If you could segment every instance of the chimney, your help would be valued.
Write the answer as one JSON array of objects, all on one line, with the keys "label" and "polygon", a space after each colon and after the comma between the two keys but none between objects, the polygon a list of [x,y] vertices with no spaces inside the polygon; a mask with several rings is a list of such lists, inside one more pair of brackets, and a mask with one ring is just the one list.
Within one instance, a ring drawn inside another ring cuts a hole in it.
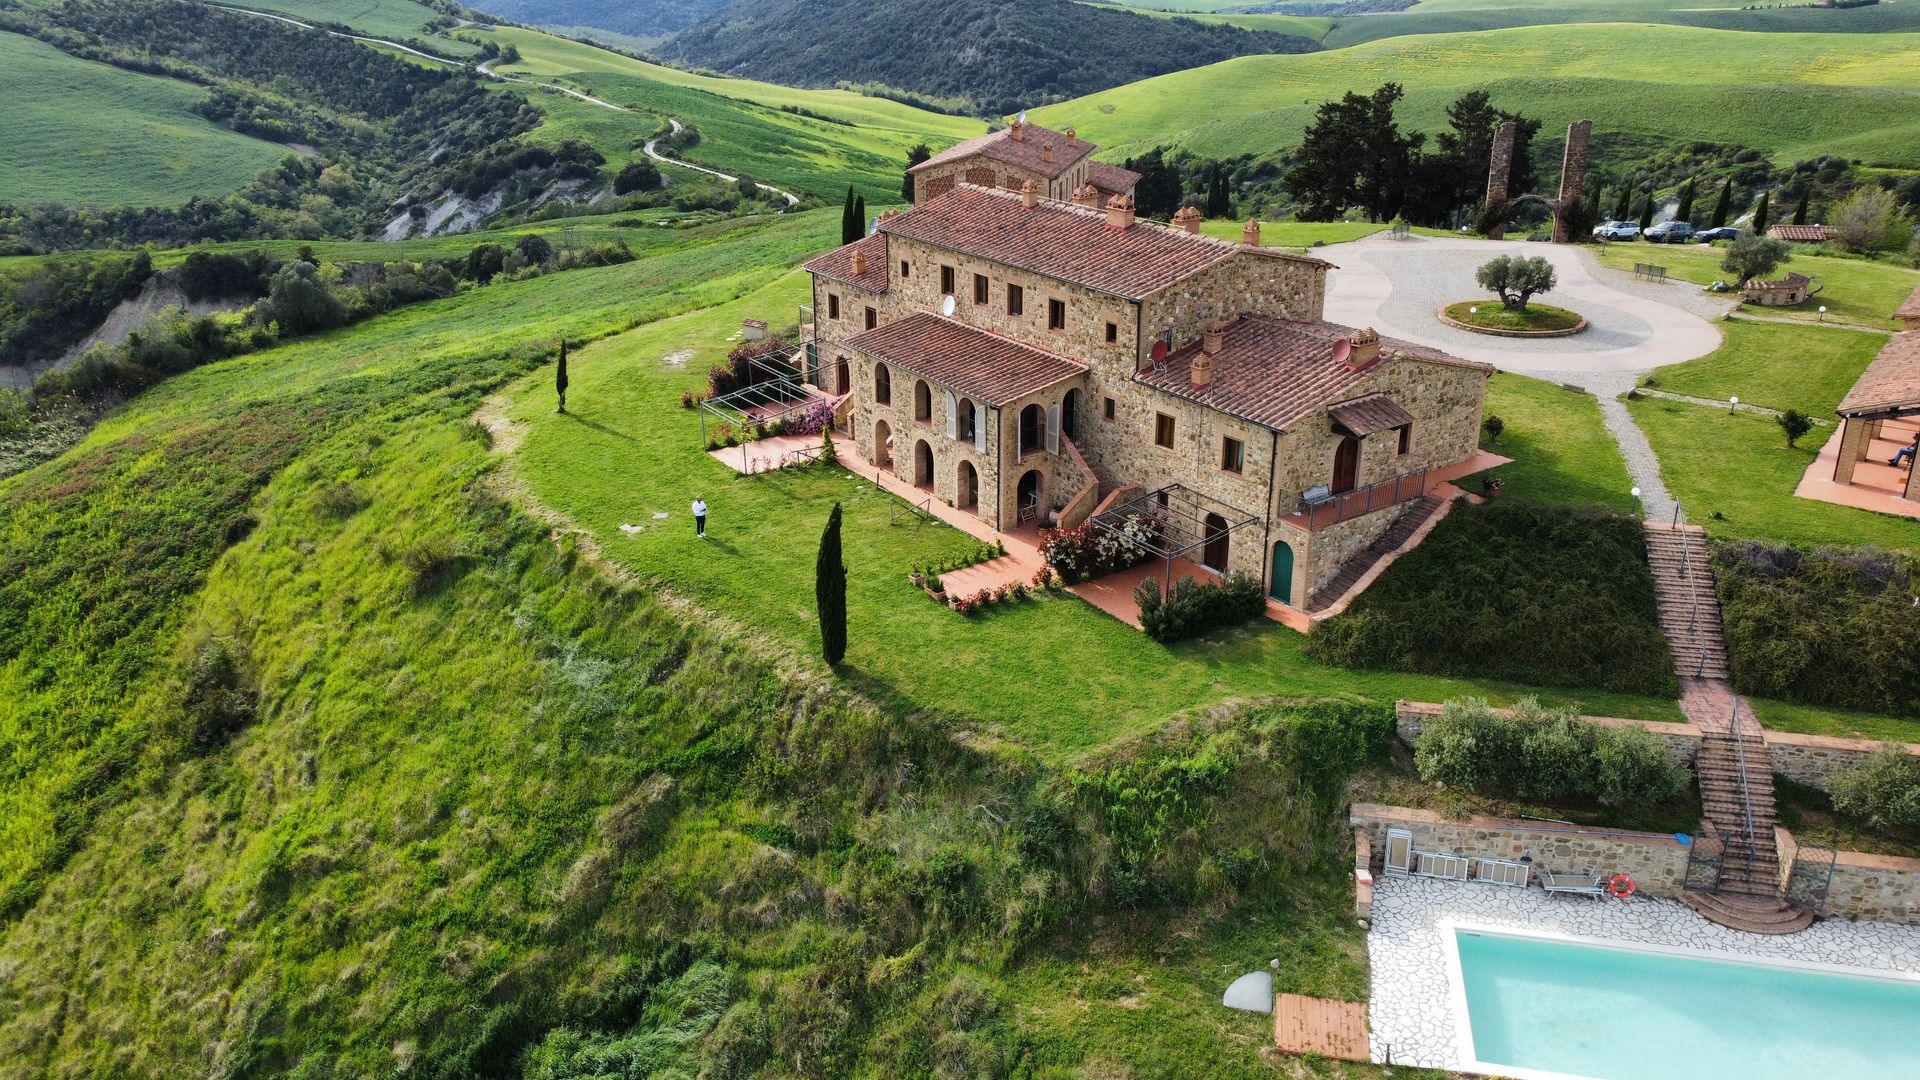
[{"label": "chimney", "polygon": [[1031,178],[1023,182],[1021,189],[1021,200],[1024,207],[1030,210],[1038,206],[1038,187]]},{"label": "chimney", "polygon": [[1054,145],[1050,142],[1043,145],[1043,162],[1050,164],[1054,161]]},{"label": "chimney", "polygon": [[1172,220],[1176,227],[1190,234],[1198,234],[1200,230],[1201,215],[1197,209],[1191,206],[1187,206],[1177,211]]},{"label": "chimney", "polygon": [[1064,132],[1065,137],[1070,144],[1077,140],[1077,136],[1076,129],[1072,127],[1067,127]]},{"label": "chimney", "polygon": [[1202,345],[1203,353],[1207,355],[1217,354],[1223,346],[1224,340],[1224,334],[1230,324],[1223,322],[1217,322],[1204,327],[1202,338]]},{"label": "chimney", "polygon": [[1355,332],[1347,339],[1352,347],[1346,363],[1351,369],[1358,370],[1366,368],[1378,359],[1381,349],[1380,336],[1373,328],[1369,327]]},{"label": "chimney", "polygon": [[1072,202],[1076,205],[1088,208],[1099,208],[1099,190],[1090,184],[1083,184],[1072,193]]},{"label": "chimney", "polygon": [[865,275],[867,268],[867,263],[864,251],[857,246],[851,256],[851,268],[853,276],[858,277]]},{"label": "chimney", "polygon": [[1108,203],[1106,209],[1108,229],[1124,232],[1134,226],[1135,205],[1131,197],[1125,194],[1115,195]]},{"label": "chimney", "polygon": [[1248,246],[1257,247],[1261,244],[1260,236],[1261,228],[1259,219],[1255,218],[1247,221],[1243,228],[1242,243]]},{"label": "chimney", "polygon": [[1223,347],[1224,333],[1229,324],[1223,322],[1208,325],[1203,329],[1201,350],[1192,356],[1189,367],[1189,382],[1192,389],[1199,390],[1210,386],[1213,379],[1212,359]]},{"label": "chimney", "polygon": [[1024,141],[1024,110],[1022,115],[1013,120],[1009,128],[1009,137],[1015,141]]}]

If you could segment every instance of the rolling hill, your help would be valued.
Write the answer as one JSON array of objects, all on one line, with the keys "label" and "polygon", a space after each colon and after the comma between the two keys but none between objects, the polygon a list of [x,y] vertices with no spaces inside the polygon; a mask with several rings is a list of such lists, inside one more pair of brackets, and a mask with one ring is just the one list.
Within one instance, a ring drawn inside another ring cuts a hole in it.
[{"label": "rolling hill", "polygon": [[1701,140],[1755,147],[1786,160],[1832,153],[1874,165],[1920,168],[1920,35],[1759,34],[1675,26],[1548,26],[1396,38],[1310,55],[1245,57],[1124,86],[1036,111],[1036,121],[1057,127],[1071,124],[1109,152],[1175,144],[1205,155],[1271,155],[1295,143],[1320,102],[1349,91],[1366,92],[1390,80],[1407,88],[1400,112],[1402,127],[1434,131],[1444,123],[1444,106],[1467,89],[1488,89],[1496,103],[1544,119],[1543,143],[1575,119],[1592,118],[1598,139],[1626,136],[1655,143]]},{"label": "rolling hill", "polygon": [[0,31],[0,71],[7,72],[8,96],[5,118],[0,125],[0,202],[34,203],[56,201],[85,206],[171,204],[232,191],[291,152],[286,147],[237,133],[203,118],[194,109],[206,98],[205,90],[184,81],[141,74],[73,57],[37,40]]},{"label": "rolling hill", "polygon": [[678,34],[661,51],[668,58],[715,70],[797,85],[875,84],[962,105],[972,113],[997,114],[1244,54],[1301,52],[1317,47],[1310,39],[1228,26],[1151,19],[1117,9],[1088,7],[1063,0],[736,0],[705,21]]}]

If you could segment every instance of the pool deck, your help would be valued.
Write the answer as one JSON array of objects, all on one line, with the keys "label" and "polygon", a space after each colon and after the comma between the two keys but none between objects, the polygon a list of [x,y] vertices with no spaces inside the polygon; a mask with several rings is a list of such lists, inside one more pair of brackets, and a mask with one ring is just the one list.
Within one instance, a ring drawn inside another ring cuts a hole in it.
[{"label": "pool deck", "polygon": [[1374,884],[1371,930],[1367,942],[1372,975],[1370,1051],[1374,1061],[1419,1067],[1459,1069],[1459,1038],[1445,936],[1453,923],[1464,922],[1495,928],[1558,933],[1631,943],[1677,946],[1746,957],[1822,963],[1852,968],[1920,973],[1920,927],[1830,919],[1790,936],[1756,936],[1717,926],[1678,902],[1643,897],[1626,902],[1547,897],[1542,891],[1420,878],[1381,877]]}]

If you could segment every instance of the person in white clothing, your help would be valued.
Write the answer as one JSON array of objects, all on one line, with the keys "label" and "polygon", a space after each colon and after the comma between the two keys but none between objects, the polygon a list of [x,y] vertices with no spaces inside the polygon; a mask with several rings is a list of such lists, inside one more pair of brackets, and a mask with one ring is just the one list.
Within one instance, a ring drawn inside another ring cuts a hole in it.
[{"label": "person in white clothing", "polygon": [[706,517],[709,508],[702,498],[696,497],[691,506],[696,528],[696,538],[704,538]]}]

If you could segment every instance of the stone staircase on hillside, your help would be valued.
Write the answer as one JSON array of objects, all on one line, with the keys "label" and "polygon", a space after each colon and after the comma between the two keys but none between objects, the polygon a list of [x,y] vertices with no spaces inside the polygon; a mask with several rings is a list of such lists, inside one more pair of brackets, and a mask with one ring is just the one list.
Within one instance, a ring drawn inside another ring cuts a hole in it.
[{"label": "stone staircase on hillside", "polygon": [[1396,522],[1366,549],[1348,561],[1330,581],[1310,597],[1306,610],[1313,612],[1323,612],[1343,597],[1384,556],[1399,549],[1444,503],[1437,495],[1429,494],[1412,501]]},{"label": "stone staircase on hillside", "polygon": [[1735,929],[1758,934],[1786,934],[1802,930],[1813,922],[1812,914],[1781,897],[1783,876],[1775,832],[1776,814],[1770,762],[1763,737],[1748,718],[1744,726],[1738,715],[1729,715],[1731,729],[1705,730],[1695,767],[1706,835],[1699,842],[1718,849],[1720,862],[1717,879],[1708,890],[1684,892],[1682,899],[1710,920]]},{"label": "stone staircase on hillside", "polygon": [[1720,681],[1728,679],[1727,653],[1721,626],[1721,614],[1711,572],[1704,530],[1695,526],[1649,522],[1645,524],[1648,559],[1655,581],[1660,623],[1674,657],[1676,670],[1679,676]]}]

